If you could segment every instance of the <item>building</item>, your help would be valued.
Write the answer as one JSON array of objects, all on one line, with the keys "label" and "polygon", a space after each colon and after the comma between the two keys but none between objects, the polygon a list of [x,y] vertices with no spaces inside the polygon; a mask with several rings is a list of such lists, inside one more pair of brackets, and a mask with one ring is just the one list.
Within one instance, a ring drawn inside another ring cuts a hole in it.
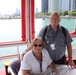
[{"label": "building", "polygon": [[69,2],[69,0],[62,0],[62,11],[66,11],[64,10],[70,11]]},{"label": "building", "polygon": [[76,0],[71,0],[72,5],[72,9],[76,9]]},{"label": "building", "polygon": [[59,10],[59,0],[48,0],[48,12],[54,12]]},{"label": "building", "polygon": [[34,13],[38,13],[38,8],[36,8],[36,12]]},{"label": "building", "polygon": [[75,9],[76,9],[76,0],[41,0],[41,2],[42,8],[41,6],[42,11],[40,12],[49,12],[62,11],[63,12],[67,10],[67,11],[71,11]]},{"label": "building", "polygon": [[41,12],[48,12],[48,0],[41,0]]},{"label": "building", "polygon": [[61,0],[61,4],[60,2],[61,6],[62,4],[61,8],[62,11],[68,10],[66,11],[73,11],[71,10],[76,9],[76,0]]}]

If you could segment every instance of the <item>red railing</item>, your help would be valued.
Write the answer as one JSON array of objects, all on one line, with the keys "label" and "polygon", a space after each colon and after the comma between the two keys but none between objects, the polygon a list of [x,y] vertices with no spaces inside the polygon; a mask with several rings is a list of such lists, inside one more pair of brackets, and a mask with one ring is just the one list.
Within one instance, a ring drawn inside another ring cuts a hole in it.
[{"label": "red railing", "polygon": [[1,56],[0,55],[0,60],[11,58],[19,57],[17,58],[20,59],[20,54],[13,54],[13,55]]}]

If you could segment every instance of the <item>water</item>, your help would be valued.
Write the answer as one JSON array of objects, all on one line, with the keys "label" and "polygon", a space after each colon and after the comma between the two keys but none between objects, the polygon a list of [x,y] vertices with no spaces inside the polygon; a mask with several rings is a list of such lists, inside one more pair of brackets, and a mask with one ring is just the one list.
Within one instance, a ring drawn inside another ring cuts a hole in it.
[{"label": "water", "polygon": [[[62,26],[66,27],[69,31],[70,32],[74,31],[74,29],[76,25],[76,19],[68,19],[70,20],[66,19],[61,19],[60,24]],[[36,30],[40,31],[36,28],[39,27],[41,30],[42,27],[49,24],[49,19],[47,17],[45,20],[41,19],[35,19],[35,26]],[[38,32],[37,33],[38,35]]]},{"label": "water", "polygon": [[[13,41],[17,40],[21,40],[21,20],[19,19],[13,19],[11,20],[0,20],[0,42],[5,41],[15,40]],[[61,19],[60,25],[61,25],[67,28],[69,31],[70,32],[74,31],[74,29],[76,25],[76,19],[68,19],[70,20],[66,19]],[[41,19],[35,19],[35,38],[37,36],[42,27],[44,27],[44,26],[49,24],[49,20],[47,17],[45,20]],[[17,53],[17,47],[7,47],[3,48],[0,48],[0,56],[8,55]],[[8,60],[14,60],[18,58],[14,58],[12,59],[0,60],[0,68],[1,68],[5,67],[3,66],[3,62],[7,61]],[[20,55],[26,48],[26,47],[24,44],[23,46],[19,46]],[[72,46],[75,47],[76,45],[76,38],[73,38],[73,41]]]},{"label": "water", "polygon": [[21,19],[8,19],[6,20],[0,20],[0,42],[4,42],[13,41],[21,40]]}]

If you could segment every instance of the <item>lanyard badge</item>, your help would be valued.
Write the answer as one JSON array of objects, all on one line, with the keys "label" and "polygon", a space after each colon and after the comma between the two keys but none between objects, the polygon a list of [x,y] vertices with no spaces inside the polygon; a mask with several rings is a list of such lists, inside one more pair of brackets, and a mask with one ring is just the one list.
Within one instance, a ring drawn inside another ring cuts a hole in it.
[{"label": "lanyard badge", "polygon": [[51,43],[53,44],[50,44],[51,49],[53,50],[57,49],[55,47],[55,43]]}]

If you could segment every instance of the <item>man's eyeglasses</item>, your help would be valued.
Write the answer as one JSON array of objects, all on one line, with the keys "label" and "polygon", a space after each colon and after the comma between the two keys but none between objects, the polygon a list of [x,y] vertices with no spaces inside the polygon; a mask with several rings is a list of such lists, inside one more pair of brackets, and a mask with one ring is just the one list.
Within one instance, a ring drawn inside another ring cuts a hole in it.
[{"label": "man's eyeglasses", "polygon": [[38,47],[36,46],[40,47],[44,46],[42,44],[36,45],[38,44],[34,44],[34,47]]},{"label": "man's eyeglasses", "polygon": [[58,20],[58,18],[49,18],[52,20]]}]

